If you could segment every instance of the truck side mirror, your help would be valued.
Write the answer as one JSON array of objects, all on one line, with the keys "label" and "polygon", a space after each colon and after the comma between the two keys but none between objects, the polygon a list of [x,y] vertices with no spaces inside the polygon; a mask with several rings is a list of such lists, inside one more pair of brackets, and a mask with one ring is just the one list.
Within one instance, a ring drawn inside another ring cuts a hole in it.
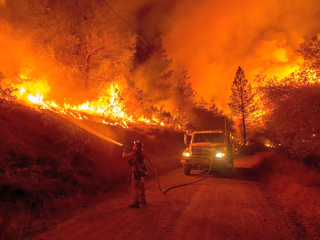
[{"label": "truck side mirror", "polygon": [[187,146],[189,146],[191,138],[192,137],[186,134],[184,134],[184,144]]}]

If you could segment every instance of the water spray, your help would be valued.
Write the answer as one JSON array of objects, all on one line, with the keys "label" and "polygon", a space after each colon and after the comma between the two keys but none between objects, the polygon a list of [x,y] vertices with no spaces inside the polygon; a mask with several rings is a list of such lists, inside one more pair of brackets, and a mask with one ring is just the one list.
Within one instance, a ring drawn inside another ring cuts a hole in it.
[{"label": "water spray", "polygon": [[60,114],[60,116],[61,116],[69,121],[70,121],[81,128],[84,129],[89,132],[101,138],[102,139],[115,144],[120,146],[123,147],[131,149],[131,148],[108,137],[107,137],[100,133],[95,131],[95,130],[89,128],[83,124],[78,121],[74,118],[69,117],[63,114]]},{"label": "water spray", "polygon": [[[132,150],[132,148],[114,140],[108,137],[107,137],[100,133],[96,132],[96,131],[89,128],[83,124],[78,121],[75,120],[75,119],[62,114],[60,114],[62,117],[72,122],[76,125],[101,138],[102,139],[114,144],[118,145],[124,148],[125,149],[123,150],[128,149]],[[209,170],[208,171],[206,175],[200,179],[195,181],[183,184],[177,185],[174,186],[169,188],[164,191],[162,189],[160,183],[159,176],[155,167],[151,161],[145,156],[143,155],[144,158],[147,159],[147,160],[152,167],[154,171],[156,176],[159,189],[162,193],[166,194],[168,191],[173,189],[176,188],[189,185],[200,182],[208,176],[211,170],[212,166],[212,161],[211,161]]]}]

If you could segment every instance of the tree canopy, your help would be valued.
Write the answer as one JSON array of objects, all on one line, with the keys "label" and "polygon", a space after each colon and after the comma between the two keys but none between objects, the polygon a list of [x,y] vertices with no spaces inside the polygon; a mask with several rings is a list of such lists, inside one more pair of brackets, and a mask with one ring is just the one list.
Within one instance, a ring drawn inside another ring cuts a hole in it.
[{"label": "tree canopy", "polygon": [[317,84],[312,86],[304,86],[300,88],[296,88],[291,91],[287,98],[280,102],[275,109],[271,119],[270,125],[271,125],[283,147],[289,149],[291,155],[301,158],[311,154],[320,155],[319,145],[318,145],[320,138],[320,123],[319,119],[320,113],[320,85]]},{"label": "tree canopy", "polygon": [[290,74],[286,77],[281,79],[275,76],[268,79],[263,73],[258,74],[255,79],[257,86],[255,90],[258,101],[259,108],[264,110],[260,117],[260,121],[264,123],[264,135],[270,141],[286,150],[290,155],[299,159],[303,159],[311,155],[315,156],[320,154],[318,150],[319,134],[319,119],[320,115],[319,108],[319,97],[320,93],[319,80],[319,72],[320,68],[319,61],[320,44],[315,36],[309,44],[302,45],[298,53],[304,57],[304,62],[301,68]]},{"label": "tree canopy", "polygon": [[236,72],[236,75],[232,84],[231,89],[232,92],[229,98],[229,102],[228,104],[230,108],[232,114],[236,121],[240,124],[242,124],[243,132],[243,137],[245,144],[247,140],[246,125],[246,119],[250,117],[254,110],[254,97],[251,86],[245,76],[244,72],[240,66],[239,66]]},{"label": "tree canopy", "polygon": [[[61,105],[65,103],[75,105],[90,101],[110,102],[115,99],[128,116],[135,118],[162,119],[170,125],[183,129],[189,125],[196,125],[199,129],[204,122],[198,120],[196,115],[205,112],[217,116],[216,108],[200,107],[191,79],[186,69],[174,69],[164,47],[159,33],[155,33],[147,47],[137,36],[136,32],[129,28],[124,22],[125,17],[135,27],[139,30],[135,19],[126,15],[126,2],[118,1],[116,5],[123,19],[119,18],[103,1],[93,0],[77,1],[52,0],[36,1],[11,0],[4,3],[0,8],[1,34],[5,35],[7,39],[14,39],[15,45],[19,46],[19,50],[11,54],[10,58],[15,58],[16,65],[12,66],[12,61],[3,61],[7,66],[0,65],[0,73],[4,75],[5,81],[14,84],[28,83],[36,85],[40,80],[48,87],[46,91],[47,97]],[[114,92],[110,94],[111,87]]]}]

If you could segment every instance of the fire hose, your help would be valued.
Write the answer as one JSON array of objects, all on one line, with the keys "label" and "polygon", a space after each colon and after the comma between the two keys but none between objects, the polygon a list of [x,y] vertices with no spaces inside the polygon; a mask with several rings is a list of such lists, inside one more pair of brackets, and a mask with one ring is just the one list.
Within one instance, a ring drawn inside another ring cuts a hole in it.
[{"label": "fire hose", "polygon": [[[94,130],[87,127],[83,124],[73,118],[68,117],[61,114],[59,114],[63,117],[67,119],[72,122],[78,126],[107,141],[120,146],[126,149],[131,149],[132,151],[132,148],[123,144],[120,143],[110,138],[105,136],[102,134],[95,131]],[[143,157],[149,162],[153,169],[156,175],[157,180],[159,189],[162,193],[166,194],[168,191],[173,189],[176,188],[193,184],[197,183],[201,181],[206,178],[209,174],[211,170],[212,166],[212,159],[211,161],[209,169],[205,176],[198,180],[191,182],[183,184],[176,185],[167,189],[164,192],[162,189],[160,183],[159,176],[155,167],[151,161],[145,156]]]},{"label": "fire hose", "polygon": [[[144,155],[142,156],[146,159],[152,167],[155,173],[158,185],[159,191],[165,194],[169,191],[175,188],[186,186],[197,183],[203,180],[208,176],[211,171],[212,167],[212,159],[210,162],[210,166],[208,171],[205,176],[195,181],[187,183],[176,185],[169,188],[164,191],[163,191],[161,187],[160,182],[159,176],[155,167],[151,161]],[[131,149],[133,149],[125,145],[122,145],[123,148]]]}]

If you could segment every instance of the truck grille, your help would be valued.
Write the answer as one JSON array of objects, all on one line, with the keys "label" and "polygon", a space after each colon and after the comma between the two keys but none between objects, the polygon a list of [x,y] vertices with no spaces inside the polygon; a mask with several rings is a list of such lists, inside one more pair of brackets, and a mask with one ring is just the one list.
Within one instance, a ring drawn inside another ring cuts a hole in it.
[{"label": "truck grille", "polygon": [[210,146],[194,146],[191,148],[192,152],[192,156],[197,157],[212,157],[214,152],[214,147]]}]

